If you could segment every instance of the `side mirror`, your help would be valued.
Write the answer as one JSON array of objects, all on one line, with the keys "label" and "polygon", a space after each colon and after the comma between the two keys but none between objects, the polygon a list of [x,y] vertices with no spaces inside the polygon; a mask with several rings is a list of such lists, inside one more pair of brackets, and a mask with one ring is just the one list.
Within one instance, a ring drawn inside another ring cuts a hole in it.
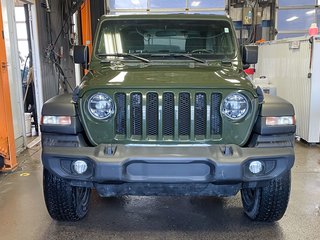
[{"label": "side mirror", "polygon": [[242,56],[243,54],[243,63],[246,64],[256,64],[258,61],[258,46],[248,45],[243,47]]},{"label": "side mirror", "polygon": [[73,53],[73,57],[75,65],[76,64],[80,64],[84,65],[84,68],[88,69],[89,59],[89,50],[88,46],[84,46],[80,45],[78,46],[74,46]]}]

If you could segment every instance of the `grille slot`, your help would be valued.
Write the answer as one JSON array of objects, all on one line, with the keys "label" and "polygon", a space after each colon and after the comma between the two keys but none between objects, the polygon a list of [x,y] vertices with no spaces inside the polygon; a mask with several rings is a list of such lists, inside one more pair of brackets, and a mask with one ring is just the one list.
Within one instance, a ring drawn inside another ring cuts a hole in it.
[{"label": "grille slot", "polygon": [[204,93],[197,93],[195,96],[195,135],[205,135],[206,133],[207,111],[206,96]]},{"label": "grille slot", "polygon": [[147,126],[147,135],[151,135],[154,136],[158,135],[158,119],[159,109],[158,94],[156,93],[148,93],[147,96],[146,110]]},{"label": "grille slot", "polygon": [[117,109],[116,120],[116,134],[120,134],[122,135],[126,134],[126,95],[123,93],[117,93],[115,96]]},{"label": "grille slot", "polygon": [[191,113],[190,106],[191,108],[190,99],[190,94],[188,93],[180,93],[179,96],[179,135],[186,136],[186,135],[190,135],[190,118],[191,116],[190,111]]},{"label": "grille slot", "polygon": [[223,96],[219,93],[213,93],[211,96],[211,134],[213,135],[217,135],[222,133],[222,120],[220,112],[220,108],[222,97]]},{"label": "grille slot", "polygon": [[165,136],[169,136],[174,135],[174,94],[168,92],[163,94],[163,135]]},{"label": "grille slot", "polygon": [[134,135],[142,135],[142,97],[141,93],[132,93],[131,96],[131,134]]}]

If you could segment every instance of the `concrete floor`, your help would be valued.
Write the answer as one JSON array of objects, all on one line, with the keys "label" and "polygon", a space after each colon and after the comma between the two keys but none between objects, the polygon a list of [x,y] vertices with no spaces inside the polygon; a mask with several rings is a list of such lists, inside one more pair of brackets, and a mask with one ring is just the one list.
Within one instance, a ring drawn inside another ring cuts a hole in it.
[{"label": "concrete floor", "polygon": [[53,239],[91,239],[227,239],[301,239],[306,240],[320,239],[320,145],[309,146],[298,142],[296,146],[296,163],[293,170],[292,179],[292,194],[286,214],[279,222],[269,224],[252,222],[246,218],[243,212],[239,193],[236,197],[223,199],[206,197],[131,197],[104,199],[98,197],[96,193],[92,194],[89,214],[84,220],[74,223],[59,223],[52,220],[47,213],[43,200],[42,189],[42,167],[40,163],[40,146],[35,147],[22,153],[19,157],[20,164],[18,170],[9,174],[0,174],[0,240],[11,240],[22,239],[26,240]]}]

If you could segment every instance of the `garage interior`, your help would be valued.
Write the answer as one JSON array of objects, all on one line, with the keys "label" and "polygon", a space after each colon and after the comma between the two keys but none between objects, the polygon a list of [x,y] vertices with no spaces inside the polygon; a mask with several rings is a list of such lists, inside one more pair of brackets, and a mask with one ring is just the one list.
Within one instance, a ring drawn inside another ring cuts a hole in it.
[{"label": "garage interior", "polygon": [[[320,40],[319,33],[313,34],[313,30],[320,25],[320,0],[139,0],[0,0],[0,29],[4,36],[0,40],[1,61],[0,110],[0,223],[1,239],[166,239],[318,239],[320,234],[320,126]],[[280,221],[273,223],[259,223],[249,220],[243,212],[240,194],[230,198],[202,197],[139,197],[133,196],[102,198],[93,192],[89,203],[91,210],[83,220],[76,222],[58,222],[50,218],[45,205],[42,186],[41,139],[40,127],[42,106],[48,100],[55,96],[65,93],[72,93],[88,71],[73,61],[73,50],[75,45],[86,45],[92,53],[95,32],[101,15],[154,14],[208,14],[229,15],[233,21],[239,45],[257,45],[259,49],[258,63],[249,67],[245,72],[251,77],[251,81],[262,88],[265,94],[276,95],[292,103],[295,109],[296,119],[295,162],[292,171],[291,195],[287,211]]]}]

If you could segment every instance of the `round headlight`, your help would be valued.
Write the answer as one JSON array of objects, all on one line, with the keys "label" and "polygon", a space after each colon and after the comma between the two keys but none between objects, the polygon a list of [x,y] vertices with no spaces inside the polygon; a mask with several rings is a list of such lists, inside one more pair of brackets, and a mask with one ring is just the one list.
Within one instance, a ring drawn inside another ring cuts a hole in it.
[{"label": "round headlight", "polygon": [[88,109],[91,115],[95,118],[100,120],[104,120],[109,118],[114,114],[115,110],[115,108],[114,103],[112,99],[109,95],[102,93],[97,93],[93,95],[92,95],[89,100],[88,103]]},{"label": "round headlight", "polygon": [[247,114],[249,107],[248,101],[246,97],[243,95],[239,93],[233,93],[231,94],[230,94],[224,99],[222,107],[222,113],[229,118],[233,120],[238,120],[242,118]]}]

